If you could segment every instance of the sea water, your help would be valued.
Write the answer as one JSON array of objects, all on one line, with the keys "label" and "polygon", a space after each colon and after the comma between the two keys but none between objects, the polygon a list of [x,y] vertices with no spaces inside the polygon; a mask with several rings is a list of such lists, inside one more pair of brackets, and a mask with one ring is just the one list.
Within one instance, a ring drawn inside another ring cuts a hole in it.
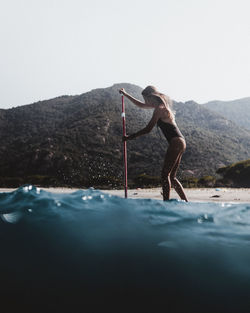
[{"label": "sea water", "polygon": [[28,312],[63,312],[236,312],[250,312],[250,203],[187,203],[175,200],[165,202],[151,199],[125,199],[92,189],[80,190],[70,194],[59,194],[47,192],[33,186],[23,186],[12,192],[0,193],[0,266],[1,274],[0,307],[4,308],[1,312],[24,309]]}]

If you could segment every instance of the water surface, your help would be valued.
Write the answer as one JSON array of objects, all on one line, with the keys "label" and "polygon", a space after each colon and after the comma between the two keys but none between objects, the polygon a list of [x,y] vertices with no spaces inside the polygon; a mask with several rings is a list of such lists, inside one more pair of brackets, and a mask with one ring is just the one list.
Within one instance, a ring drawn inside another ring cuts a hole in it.
[{"label": "water surface", "polygon": [[24,186],[12,192],[0,193],[1,287],[1,303],[6,313],[23,308],[28,312],[46,311],[93,312],[250,312],[250,203],[241,204],[219,203],[187,203],[175,200],[164,202],[160,200],[142,199],[125,199],[107,194],[94,189],[80,190],[70,194],[54,194],[32,186]]}]

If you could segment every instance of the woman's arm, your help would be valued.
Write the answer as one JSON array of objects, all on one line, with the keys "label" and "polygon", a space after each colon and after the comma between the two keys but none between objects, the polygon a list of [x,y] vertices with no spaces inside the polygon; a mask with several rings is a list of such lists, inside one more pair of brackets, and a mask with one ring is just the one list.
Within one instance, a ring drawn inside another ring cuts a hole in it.
[{"label": "woman's arm", "polygon": [[133,97],[126,92],[124,88],[123,88],[119,90],[119,93],[124,95],[126,97],[133,103],[137,106],[141,108],[148,109],[150,109],[155,108],[149,104],[144,103]]},{"label": "woman's arm", "polygon": [[123,141],[131,140],[136,138],[137,137],[144,135],[150,132],[152,132],[151,131],[157,122],[160,116],[160,111],[157,107],[154,111],[153,115],[147,126],[141,130],[135,133],[128,136],[124,136],[123,139]]}]

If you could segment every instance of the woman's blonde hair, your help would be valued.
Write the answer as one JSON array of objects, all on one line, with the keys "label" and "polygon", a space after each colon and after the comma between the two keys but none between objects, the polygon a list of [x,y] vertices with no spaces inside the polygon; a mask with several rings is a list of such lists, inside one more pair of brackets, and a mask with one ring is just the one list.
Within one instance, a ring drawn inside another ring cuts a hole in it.
[{"label": "woman's blonde hair", "polygon": [[158,91],[154,86],[148,86],[142,91],[142,95],[145,97],[153,97],[159,104],[162,103],[163,103],[166,108],[167,109],[169,118],[174,120],[175,118],[175,113],[172,108],[172,100],[166,95],[159,92]]}]

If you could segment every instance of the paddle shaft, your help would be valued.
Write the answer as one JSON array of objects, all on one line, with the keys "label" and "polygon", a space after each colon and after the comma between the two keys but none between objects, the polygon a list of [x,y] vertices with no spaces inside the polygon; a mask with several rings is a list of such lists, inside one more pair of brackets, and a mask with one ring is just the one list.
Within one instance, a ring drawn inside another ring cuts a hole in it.
[{"label": "paddle shaft", "polygon": [[[127,198],[127,148],[126,141],[123,141],[123,151],[124,169],[124,184],[125,198]],[[123,130],[123,136],[126,136],[126,127],[125,112],[124,95],[122,95],[122,112]]]}]

